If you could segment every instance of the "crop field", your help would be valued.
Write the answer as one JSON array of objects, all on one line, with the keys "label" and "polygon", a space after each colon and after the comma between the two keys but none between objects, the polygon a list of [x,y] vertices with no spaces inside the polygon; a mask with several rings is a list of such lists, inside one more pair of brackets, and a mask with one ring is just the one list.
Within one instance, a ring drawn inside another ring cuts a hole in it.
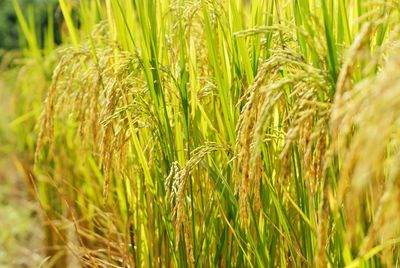
[{"label": "crop field", "polygon": [[8,0],[18,32],[18,48],[0,48],[0,233],[0,267],[362,267],[400,267],[400,0],[78,0],[34,1]]}]

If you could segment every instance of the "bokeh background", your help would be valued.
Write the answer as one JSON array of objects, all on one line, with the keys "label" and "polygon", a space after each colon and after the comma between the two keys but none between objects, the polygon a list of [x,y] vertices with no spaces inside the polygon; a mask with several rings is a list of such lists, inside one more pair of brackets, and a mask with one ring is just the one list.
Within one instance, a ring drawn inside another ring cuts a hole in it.
[{"label": "bokeh background", "polygon": [[[34,197],[26,182],[23,169],[31,169],[31,156],[28,152],[34,137],[32,133],[35,126],[34,117],[22,118],[17,116],[20,112],[24,114],[31,109],[34,99],[27,94],[36,88],[28,89],[29,78],[26,74],[35,69],[33,62],[24,61],[24,48],[26,44],[21,34],[21,30],[12,0],[0,0],[0,268],[19,267],[41,267],[46,261],[44,254],[44,234],[38,208],[36,202],[32,202]],[[53,14],[53,20],[57,23],[61,18],[61,14],[58,10],[57,0],[18,0],[23,14],[29,19],[29,23],[35,25],[37,37],[43,43],[45,34],[41,31],[48,22],[49,14]],[[59,31],[55,26],[54,33],[56,42],[60,42]],[[18,135],[18,131],[22,128],[26,128],[28,135]],[[41,98],[38,90],[38,94],[33,94],[34,98]],[[26,66],[25,71],[21,70],[21,66]],[[40,83],[35,86],[46,86]]]},{"label": "bokeh background", "polygon": [[[0,0],[0,46],[3,50],[7,50],[19,48],[23,39],[19,38],[19,34],[20,30],[17,17],[14,9],[12,0]],[[55,21],[61,21],[61,14],[58,10],[57,0],[20,0],[18,1],[26,15],[31,16],[31,20],[36,24],[38,30],[44,29],[47,24],[48,20],[48,16],[49,8],[53,9],[52,10]],[[57,28],[55,28],[55,33],[60,41]],[[42,40],[43,38],[43,33],[37,33],[41,35]]]}]

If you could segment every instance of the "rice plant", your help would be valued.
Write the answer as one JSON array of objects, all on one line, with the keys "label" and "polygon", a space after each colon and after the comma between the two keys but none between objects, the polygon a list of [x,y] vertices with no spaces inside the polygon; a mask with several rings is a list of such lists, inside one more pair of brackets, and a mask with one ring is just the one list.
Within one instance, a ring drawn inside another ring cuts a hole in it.
[{"label": "rice plant", "polygon": [[400,5],[399,1],[347,0],[107,0],[58,1],[64,21],[63,43],[55,49],[49,23],[48,46],[39,46],[34,29],[29,25],[17,0],[13,0],[27,45],[26,58],[34,58],[41,67],[49,59],[56,61],[45,97],[36,103],[41,111],[34,134],[37,139],[35,149],[27,148],[35,164],[34,170],[27,175],[43,212],[51,266],[114,267],[398,267],[400,263],[400,119]]}]

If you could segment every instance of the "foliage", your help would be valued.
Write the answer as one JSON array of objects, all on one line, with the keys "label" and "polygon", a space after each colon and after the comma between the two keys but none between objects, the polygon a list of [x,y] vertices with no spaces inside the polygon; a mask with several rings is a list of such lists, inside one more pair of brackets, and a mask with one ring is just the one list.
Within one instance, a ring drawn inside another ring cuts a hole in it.
[{"label": "foliage", "polygon": [[[82,0],[78,3],[59,0],[68,34],[55,56],[57,63],[43,105],[43,111],[38,124],[33,182],[35,191],[48,221],[47,236],[49,243],[66,249],[88,267],[305,267],[375,267],[399,265],[400,219],[400,179],[398,165],[400,112],[398,71],[399,65],[399,3],[395,1],[306,0],[280,1],[256,0],[251,1],[227,0],[210,1],[162,0]],[[32,28],[25,27],[24,33],[30,54],[41,66],[54,52],[49,46],[45,54],[37,47]],[[58,266],[64,267],[69,260],[67,255],[58,259]],[[21,26],[25,19],[19,16]]]},{"label": "foliage", "polygon": [[[0,48],[7,49],[15,49],[20,47],[19,30],[18,21],[11,0],[0,0]],[[55,4],[57,0],[20,0],[21,6],[28,7],[25,13],[29,14],[31,21],[33,18],[33,24],[36,24],[36,27],[40,29],[47,24],[47,10],[49,4]],[[39,40],[42,36],[38,36]]]}]

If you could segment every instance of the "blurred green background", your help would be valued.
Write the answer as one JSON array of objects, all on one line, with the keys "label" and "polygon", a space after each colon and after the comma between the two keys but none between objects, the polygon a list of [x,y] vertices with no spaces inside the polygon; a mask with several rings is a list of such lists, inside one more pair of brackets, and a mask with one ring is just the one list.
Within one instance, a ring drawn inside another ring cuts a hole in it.
[{"label": "blurred green background", "polygon": [[[18,48],[21,46],[21,42],[23,42],[19,37],[19,29],[17,17],[15,13],[12,0],[0,0],[0,48],[7,50]],[[44,29],[47,24],[49,8],[52,9],[56,23],[61,20],[61,13],[58,11],[57,0],[18,0],[18,2],[23,9],[24,15],[30,17],[30,23],[34,23],[37,29],[39,29],[38,33],[38,38],[43,40],[43,34],[40,29]],[[60,40],[58,33],[56,31],[56,42]]]},{"label": "blurred green background", "polygon": [[[24,56],[23,50],[27,47],[18,20],[13,4],[14,0],[0,0],[0,186],[0,268],[19,267],[40,267],[46,259],[44,253],[44,244],[45,236],[43,230],[43,221],[40,217],[38,206],[25,179],[23,170],[32,169],[32,162],[27,143],[34,140],[33,130],[36,123],[35,119],[40,111],[33,107],[34,103],[40,104],[42,96],[40,90],[48,86],[40,74],[43,69],[38,62]],[[34,30],[40,46],[42,46],[48,23],[49,13],[53,17],[55,24],[54,36],[56,43],[60,43],[60,34],[57,26],[61,24],[62,16],[56,0],[17,0],[23,14],[29,25],[29,30]],[[33,110],[35,115],[20,123],[13,125],[13,120]],[[22,135],[18,135],[23,127],[26,131]],[[23,166],[22,170],[18,170],[19,163]]]}]

